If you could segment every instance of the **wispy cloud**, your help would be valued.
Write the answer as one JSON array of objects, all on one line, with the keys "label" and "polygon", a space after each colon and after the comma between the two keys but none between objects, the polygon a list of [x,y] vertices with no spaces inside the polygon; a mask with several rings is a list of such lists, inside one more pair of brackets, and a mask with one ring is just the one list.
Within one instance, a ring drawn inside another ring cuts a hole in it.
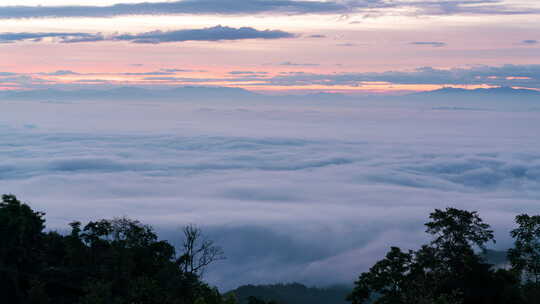
[{"label": "wispy cloud", "polygon": [[174,75],[175,73],[176,72],[160,71],[151,71],[149,72],[129,72],[121,73],[121,75],[132,76],[145,76],[162,75]]},{"label": "wispy cloud", "polygon": [[77,42],[96,41],[103,40],[103,36],[100,34],[76,32],[71,33],[67,32],[36,32],[38,33],[22,32],[15,33],[11,32],[0,33],[0,43],[11,43],[21,41],[32,41],[37,42],[41,41],[46,38],[51,38],[61,42]]},{"label": "wispy cloud", "polygon": [[72,5],[66,6],[0,6],[0,18],[41,18],[72,17],[107,17],[127,15],[136,15],[215,14],[225,15],[272,14],[345,14],[358,12],[364,10],[368,12],[367,16],[379,16],[380,12],[373,13],[372,10],[383,10],[387,8],[412,8],[416,10],[415,14],[426,15],[479,14],[539,14],[538,10],[516,6],[504,0],[452,0],[440,1],[436,0],[418,1],[403,0],[399,1],[385,0],[309,1],[279,0],[183,0],[185,1],[124,3],[107,6]]},{"label": "wispy cloud", "polygon": [[412,42],[409,44],[415,45],[426,46],[439,47],[443,47],[447,45],[445,42],[431,41],[414,41],[416,42]]},{"label": "wispy cloud", "polygon": [[520,6],[506,0],[450,0],[440,1],[436,0],[420,1],[406,1],[399,1],[397,5],[400,6],[415,8],[418,15],[516,15],[539,14],[540,10],[529,7]]},{"label": "wispy cloud", "polygon": [[[254,85],[264,87],[288,87],[295,86],[299,87],[316,85],[330,88],[334,86],[347,86],[358,88],[373,82],[390,85],[396,84],[403,85],[455,85],[459,86],[476,85],[519,87],[540,89],[540,65],[504,65],[500,66],[483,66],[459,67],[448,69],[429,67],[420,67],[412,70],[398,71],[346,73],[314,73],[298,71],[294,72],[281,72],[276,74],[266,71],[248,71],[240,70],[226,72],[220,76],[213,75],[209,77],[183,77],[181,73],[192,72],[206,72],[201,70],[165,69],[154,71],[94,73],[83,73],[67,70],[26,74],[6,72],[0,74],[0,80],[7,83],[17,84],[22,88],[43,88],[69,85],[69,81],[58,83],[53,79],[44,76],[63,76],[76,75],[78,79],[88,78],[96,80],[103,76],[103,82],[115,86],[126,84],[121,81],[108,81],[110,75],[119,76],[130,76],[130,81],[139,81],[141,85],[159,84],[164,85],[175,85],[195,83],[202,85],[231,85],[249,88]],[[292,67],[315,67],[319,64],[308,63],[282,62],[276,65]]]},{"label": "wispy cloud", "polygon": [[249,27],[234,28],[225,26],[216,26],[214,27],[199,29],[187,29],[172,31],[155,31],[137,34],[126,34],[113,36],[111,40],[124,40],[136,43],[147,43],[154,44],[168,42],[201,41],[237,40],[246,39],[271,39],[290,38],[295,37],[295,35],[284,31],[276,30],[259,30]]},{"label": "wispy cloud", "polygon": [[467,68],[462,68],[442,69],[430,67],[421,67],[411,71],[390,71],[378,73],[340,73],[326,74],[304,73],[283,74],[272,78],[268,80],[268,85],[292,86],[306,84],[315,84],[331,86],[334,85],[351,85],[355,86],[360,85],[364,82],[386,82],[396,84],[411,84],[462,85],[485,84],[499,86],[520,86],[534,88],[540,88],[540,65],[505,65],[501,66],[478,66]]},{"label": "wispy cloud", "polygon": [[70,70],[59,70],[52,72],[48,72],[40,73],[40,75],[55,76],[60,76],[75,75],[79,75],[81,74]]},{"label": "wispy cloud", "polygon": [[208,71],[202,70],[187,69],[171,68],[164,68],[160,71],[171,73],[184,73],[201,72],[206,72]]},{"label": "wispy cloud", "polygon": [[525,45],[534,45],[538,44],[538,41],[536,40],[523,40],[521,43]]},{"label": "wispy cloud", "polygon": [[231,71],[227,73],[231,75],[253,76],[264,75],[270,74],[268,72],[264,71]]},{"label": "wispy cloud", "polygon": [[239,40],[246,39],[269,39],[292,38],[297,36],[291,33],[279,30],[260,30],[250,27],[244,27],[236,28],[218,25],[218,26],[199,29],[187,29],[164,31],[159,30],[148,32],[132,34],[117,34],[105,35],[101,33],[83,33],[79,32],[73,33],[44,32],[38,33],[30,33],[26,32],[16,33],[0,33],[0,43],[11,43],[23,41],[28,41],[39,42],[46,38],[50,38],[61,43],[78,43],[104,41],[126,41],[134,43],[155,44],[171,42],[200,41]]},{"label": "wispy cloud", "polygon": [[284,66],[318,66],[321,64],[313,63],[299,63],[295,62],[285,61],[286,62],[279,63],[279,65]]},{"label": "wispy cloud", "polygon": [[[107,6],[22,6],[0,7],[0,18],[24,18],[47,17],[106,17],[124,15],[204,14],[224,14],[228,15],[266,13],[302,14],[311,13],[341,13],[349,11],[349,6],[338,2],[314,1],[268,0],[186,0],[183,1],[143,3],[119,4]],[[370,1],[376,5],[384,2],[380,0]],[[368,2],[360,1],[358,5],[362,2],[364,6],[370,5]]]},{"label": "wispy cloud", "polygon": [[359,46],[357,45],[359,44],[353,43],[338,43],[340,44],[336,44],[336,46],[349,47]]}]

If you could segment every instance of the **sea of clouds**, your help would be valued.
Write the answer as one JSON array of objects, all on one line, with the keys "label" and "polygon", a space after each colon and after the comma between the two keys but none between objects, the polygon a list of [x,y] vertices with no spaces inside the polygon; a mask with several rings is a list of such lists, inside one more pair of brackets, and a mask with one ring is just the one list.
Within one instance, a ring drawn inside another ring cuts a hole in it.
[{"label": "sea of clouds", "polygon": [[406,104],[295,102],[284,102],[129,102],[101,101],[97,102],[1,101],[0,130],[0,193],[13,193],[36,209],[46,211],[48,228],[64,230],[69,221],[128,216],[153,225],[163,237],[177,244],[181,239],[180,226],[195,222],[226,251],[227,260],[217,263],[208,270],[205,279],[225,290],[242,284],[297,281],[317,285],[350,283],[393,245],[414,249],[427,240],[423,225],[432,209],[450,206],[475,210],[495,229],[498,243],[491,247],[502,249],[511,245],[509,233],[516,213],[540,213],[540,112],[489,109],[489,102],[481,108],[456,108],[449,104]]}]

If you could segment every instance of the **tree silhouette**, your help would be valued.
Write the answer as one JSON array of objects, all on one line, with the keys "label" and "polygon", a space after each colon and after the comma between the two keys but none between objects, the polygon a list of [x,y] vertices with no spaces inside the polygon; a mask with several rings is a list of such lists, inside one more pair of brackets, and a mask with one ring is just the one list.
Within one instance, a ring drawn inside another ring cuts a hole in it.
[{"label": "tree silhouette", "polygon": [[177,262],[182,268],[184,272],[199,276],[202,276],[206,267],[212,263],[219,260],[225,259],[224,252],[220,247],[215,245],[213,241],[206,239],[202,233],[201,229],[195,225],[191,224],[183,228],[184,239],[183,246],[183,251],[177,261]]},{"label": "tree silhouette", "polygon": [[524,279],[531,283],[540,284],[540,216],[530,216],[526,214],[516,216],[515,220],[518,225],[519,226],[511,231],[511,235],[515,240],[514,244],[515,248],[510,249],[508,253],[508,257],[512,267],[522,275]]},{"label": "tree silhouette", "polygon": [[[178,264],[174,247],[166,241],[160,241],[152,227],[126,217],[92,221],[83,226],[80,222],[70,222],[71,232],[65,235],[52,231],[45,232],[43,213],[33,211],[28,205],[21,203],[14,195],[4,195],[0,204],[0,291],[2,303],[19,304],[44,304],[48,303],[63,304],[192,304],[198,301],[202,303],[217,304],[226,303],[218,291],[204,283],[197,274],[206,266],[223,253],[210,241],[201,239],[201,231],[192,227],[189,230],[192,243],[188,268]],[[228,299],[226,304],[235,304]]]},{"label": "tree silhouette", "polygon": [[376,263],[369,271],[361,274],[348,298],[354,304],[361,304],[373,301],[377,304],[425,304],[440,303],[451,304],[504,303],[521,303],[522,299],[519,293],[519,282],[510,272],[503,270],[494,271],[492,265],[485,263],[475,249],[483,250],[487,242],[493,241],[493,232],[488,224],[484,223],[477,213],[453,208],[447,208],[443,210],[436,209],[430,216],[431,221],[425,224],[427,233],[432,236],[432,241],[416,251],[402,252],[398,247],[392,247],[385,258]]},{"label": "tree silhouette", "polygon": [[30,289],[35,278],[40,269],[40,264],[38,252],[41,250],[44,225],[45,220],[43,219],[44,213],[33,211],[28,205],[21,202],[13,195],[3,195],[0,204],[0,286],[2,293],[2,298],[7,302],[17,303],[26,298],[28,290]]},{"label": "tree silhouette", "polygon": [[518,227],[511,231],[511,236],[515,239],[513,248],[508,251],[508,258],[513,269],[525,283],[523,287],[523,293],[525,298],[531,303],[536,303],[540,297],[540,215],[530,216],[526,214],[517,215],[515,220]]},{"label": "tree silhouette", "polygon": [[477,213],[453,208],[447,208],[443,210],[436,209],[430,216],[431,221],[424,225],[427,227],[426,232],[432,235],[433,239],[430,244],[438,255],[439,260],[445,263],[449,271],[458,271],[463,259],[474,254],[475,247],[484,250],[486,243],[490,241],[495,242],[493,232],[488,224],[484,223]]}]

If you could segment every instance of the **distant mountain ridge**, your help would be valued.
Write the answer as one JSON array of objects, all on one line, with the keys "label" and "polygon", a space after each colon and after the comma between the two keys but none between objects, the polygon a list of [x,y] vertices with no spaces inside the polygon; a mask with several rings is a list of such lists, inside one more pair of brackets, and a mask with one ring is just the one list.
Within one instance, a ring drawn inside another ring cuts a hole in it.
[{"label": "distant mountain ridge", "polygon": [[[299,283],[289,283],[285,284],[281,283],[280,284],[258,285],[244,285],[226,293],[233,294],[240,304],[248,304],[249,297],[255,297],[266,302],[274,301],[279,304],[347,304],[346,298],[352,290],[353,286],[338,285],[327,287],[308,287]],[[482,255],[487,263],[494,265],[494,267],[504,267],[508,264],[507,253],[506,251],[488,249]]]},{"label": "distant mountain ridge", "polygon": [[337,286],[321,288],[315,287],[308,287],[299,283],[290,283],[286,284],[258,285],[247,285],[241,286],[229,292],[233,294],[240,304],[247,304],[250,296],[266,301],[274,301],[280,304],[343,304],[350,303],[345,300],[348,294],[352,291],[352,287],[342,286]]},{"label": "distant mountain ridge", "polygon": [[106,89],[86,89],[68,90],[52,89],[20,90],[10,90],[0,91],[0,100],[23,100],[56,101],[110,100],[220,100],[241,100],[248,101],[253,100],[276,101],[280,100],[312,102],[364,101],[368,100],[383,101],[441,101],[448,102],[473,101],[487,101],[506,102],[515,100],[530,102],[534,106],[540,106],[540,91],[528,89],[516,89],[509,87],[467,89],[447,87],[431,91],[418,92],[399,96],[372,95],[366,96],[351,96],[339,93],[318,92],[301,95],[281,95],[277,96],[261,94],[241,88],[227,87],[193,86],[187,86],[157,89],[126,86]]},{"label": "distant mountain ridge", "polygon": [[506,97],[513,96],[539,98],[540,102],[540,91],[533,90],[529,89],[517,89],[509,87],[483,88],[471,89],[456,88],[448,87],[430,91],[419,92],[406,95],[408,97],[436,97],[453,96],[482,97]]},{"label": "distant mountain ridge", "polygon": [[221,87],[208,87],[186,86],[184,87],[176,87],[169,89],[150,89],[138,87],[121,87],[109,89],[89,89],[69,90],[45,89],[18,91],[0,91],[0,98],[4,99],[21,100],[45,100],[49,99],[60,100],[101,100],[105,99],[128,100],[155,99],[192,99],[192,98],[205,99],[253,98],[260,95],[258,94],[241,88]]},{"label": "distant mountain ridge", "polygon": [[382,99],[382,101],[390,100],[394,102],[398,102],[404,105],[415,105],[432,108],[433,110],[490,111],[540,111],[540,91],[528,89],[521,89],[506,87],[467,89],[446,87],[437,90],[414,93],[390,99]]}]

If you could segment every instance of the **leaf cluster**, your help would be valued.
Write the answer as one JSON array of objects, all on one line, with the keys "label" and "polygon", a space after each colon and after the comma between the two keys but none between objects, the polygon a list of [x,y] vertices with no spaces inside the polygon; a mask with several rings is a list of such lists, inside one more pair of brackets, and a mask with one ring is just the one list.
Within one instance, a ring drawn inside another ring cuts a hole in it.
[{"label": "leaf cluster", "polygon": [[521,282],[514,270],[498,269],[484,260],[482,253],[489,242],[495,242],[493,232],[488,224],[483,222],[478,213],[454,208],[447,208],[443,210],[436,209],[429,217],[430,221],[425,223],[426,231],[431,237],[431,241],[415,251],[403,252],[399,247],[392,247],[385,257],[359,276],[352,293],[347,298],[354,304],[372,303],[381,304],[399,304],[434,303],[447,304],[506,303],[510,304],[529,303]]},{"label": "leaf cluster", "polygon": [[[210,242],[204,241],[204,249],[200,251],[195,245],[195,252],[181,252],[178,256],[175,247],[166,241],[159,240],[152,227],[127,218],[119,218],[92,221],[83,226],[80,222],[71,222],[71,232],[65,235],[54,231],[45,231],[44,213],[33,211],[28,205],[21,202],[13,195],[4,195],[0,204],[0,293],[2,297],[2,303],[23,304],[29,303],[82,304],[193,304],[220,304],[226,301],[215,288],[209,286],[201,280],[200,273],[203,268],[221,256],[221,251]],[[200,230],[194,226],[190,226],[191,231],[196,231],[196,236],[192,241],[196,245],[201,235]],[[195,267],[186,267],[185,258],[195,261]],[[212,256],[204,256],[205,252],[210,252]]]}]

